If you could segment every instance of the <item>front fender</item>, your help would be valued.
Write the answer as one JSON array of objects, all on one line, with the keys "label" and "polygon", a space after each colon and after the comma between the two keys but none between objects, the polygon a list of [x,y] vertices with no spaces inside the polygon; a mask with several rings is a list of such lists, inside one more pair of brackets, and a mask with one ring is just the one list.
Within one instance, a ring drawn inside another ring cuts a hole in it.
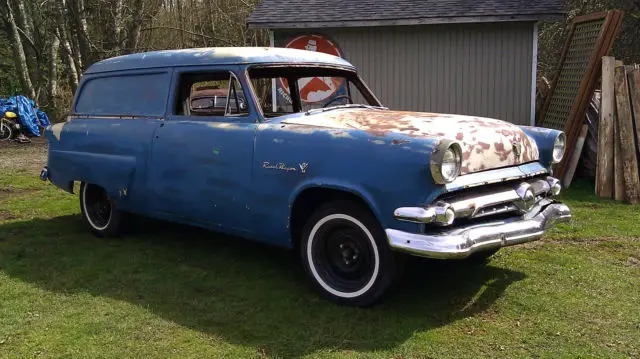
[{"label": "front fender", "polygon": [[554,144],[556,138],[562,131],[552,129],[528,126],[519,126],[527,135],[535,140],[539,150],[540,162],[541,163],[546,166],[552,166],[552,156]]},{"label": "front fender", "polygon": [[[253,187],[255,192],[253,209],[256,229],[265,240],[276,244],[289,234],[289,218],[292,204],[303,191],[310,188],[326,188],[344,191],[356,195],[366,203],[384,228],[401,228],[405,230],[415,230],[415,224],[398,222],[393,215],[394,210],[399,207],[424,204],[433,194],[442,192],[443,186],[434,184],[428,165],[436,140],[412,137],[398,133],[373,134],[365,131],[276,124],[260,125],[257,135],[255,150]],[[304,164],[305,172],[297,169]]]},{"label": "front fender", "polygon": [[314,178],[309,178],[302,182],[294,189],[289,197],[289,204],[291,209],[296,199],[307,189],[317,188],[337,190],[350,193],[357,196],[364,201],[371,210],[378,221],[381,222],[381,217],[380,208],[373,195],[364,188],[357,184],[341,180],[336,178],[320,177],[312,177]]}]

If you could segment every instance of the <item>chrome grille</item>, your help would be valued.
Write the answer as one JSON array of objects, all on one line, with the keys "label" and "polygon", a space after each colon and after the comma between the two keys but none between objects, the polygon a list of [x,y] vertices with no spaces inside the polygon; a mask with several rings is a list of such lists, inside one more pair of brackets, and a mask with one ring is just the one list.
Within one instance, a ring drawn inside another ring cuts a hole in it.
[{"label": "chrome grille", "polygon": [[550,203],[550,198],[560,193],[560,185],[558,179],[544,176],[480,187],[465,189],[445,194],[441,196],[431,205],[424,207],[406,207],[395,209],[394,216],[399,220],[441,226],[448,226],[455,225],[461,221],[465,221],[478,219],[489,220],[493,217],[512,215],[526,215]]}]

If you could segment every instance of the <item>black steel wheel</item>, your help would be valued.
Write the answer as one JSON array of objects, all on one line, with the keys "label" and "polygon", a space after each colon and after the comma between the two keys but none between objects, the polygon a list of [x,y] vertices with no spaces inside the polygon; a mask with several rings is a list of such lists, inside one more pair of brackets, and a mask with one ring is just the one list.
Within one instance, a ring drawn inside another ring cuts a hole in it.
[{"label": "black steel wheel", "polygon": [[383,230],[373,215],[366,209],[356,203],[348,201],[336,201],[323,206],[314,213],[306,224],[301,241],[301,255],[307,274],[318,291],[332,301],[347,305],[368,306],[378,300],[392,283],[396,273],[396,255],[390,250]]},{"label": "black steel wheel", "polygon": [[122,220],[122,213],[118,210],[114,201],[110,198],[102,187],[96,185],[82,182],[80,189],[80,198],[81,210],[83,217],[89,226],[91,230],[96,236],[103,237],[112,237],[119,234]]}]

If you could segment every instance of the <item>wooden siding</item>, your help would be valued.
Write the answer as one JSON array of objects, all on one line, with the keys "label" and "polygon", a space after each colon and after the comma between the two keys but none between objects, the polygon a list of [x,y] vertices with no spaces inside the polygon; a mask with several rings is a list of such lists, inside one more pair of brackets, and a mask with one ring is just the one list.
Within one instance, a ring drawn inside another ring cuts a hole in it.
[{"label": "wooden siding", "polygon": [[[393,109],[474,115],[502,119],[513,123],[527,125],[531,123],[531,105],[534,22],[513,22],[511,23],[380,27],[362,28],[306,29],[303,33],[318,33],[327,35],[339,45],[346,58],[358,68],[362,77],[385,105]],[[279,35],[290,35],[284,30],[276,30]]]}]

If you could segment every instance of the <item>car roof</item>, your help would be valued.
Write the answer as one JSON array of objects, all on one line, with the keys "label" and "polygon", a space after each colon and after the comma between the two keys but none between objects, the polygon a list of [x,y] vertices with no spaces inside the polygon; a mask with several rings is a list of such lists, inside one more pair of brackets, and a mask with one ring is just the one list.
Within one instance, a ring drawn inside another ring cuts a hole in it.
[{"label": "car roof", "polygon": [[86,70],[86,74],[117,71],[178,66],[194,66],[228,64],[238,64],[303,63],[336,66],[354,69],[353,65],[342,58],[328,54],[304,50],[281,48],[257,47],[215,47],[213,48],[199,48],[145,52],[109,58],[95,63]]}]

